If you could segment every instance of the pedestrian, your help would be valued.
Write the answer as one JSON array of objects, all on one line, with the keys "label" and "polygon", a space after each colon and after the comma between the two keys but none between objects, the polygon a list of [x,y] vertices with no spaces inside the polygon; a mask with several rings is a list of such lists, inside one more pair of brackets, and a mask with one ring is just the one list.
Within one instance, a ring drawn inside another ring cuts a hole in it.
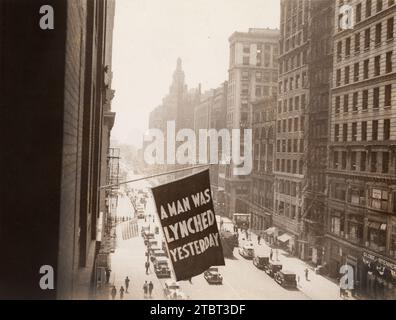
[{"label": "pedestrian", "polygon": [[146,261],[145,264],[146,274],[149,274],[149,269],[150,265],[149,261]]},{"label": "pedestrian", "polygon": [[148,286],[148,285],[146,280],[143,287],[144,297],[145,298],[147,298]]},{"label": "pedestrian", "polygon": [[307,267],[305,270],[305,277],[307,281],[309,281],[308,277],[309,273],[309,271]]},{"label": "pedestrian", "polygon": [[270,260],[272,260],[273,256],[273,251],[271,247],[270,254]]},{"label": "pedestrian", "polygon": [[123,300],[124,292],[125,291],[123,287],[124,286],[121,286],[120,291],[120,299]]},{"label": "pedestrian", "polygon": [[258,245],[260,245],[261,236],[259,234],[257,237]]},{"label": "pedestrian", "polygon": [[300,283],[300,277],[301,276],[297,275],[297,284],[299,287]]},{"label": "pedestrian", "polygon": [[150,280],[150,283],[148,285],[149,297],[151,298],[152,297],[152,293],[154,286],[152,282]]},{"label": "pedestrian", "polygon": [[128,293],[128,291],[130,280],[128,277],[128,275],[125,279],[125,290],[126,288],[125,292]]},{"label": "pedestrian", "polygon": [[113,301],[114,300],[116,296],[117,292],[116,288],[114,285],[111,291],[111,296]]},{"label": "pedestrian", "polygon": [[105,271],[106,275],[106,282],[108,285],[110,278],[111,270],[108,268],[107,267]]}]

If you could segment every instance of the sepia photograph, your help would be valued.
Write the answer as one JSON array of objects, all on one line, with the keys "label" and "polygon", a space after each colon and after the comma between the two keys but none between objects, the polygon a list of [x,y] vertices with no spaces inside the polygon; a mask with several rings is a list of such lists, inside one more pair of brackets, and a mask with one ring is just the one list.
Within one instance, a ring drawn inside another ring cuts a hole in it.
[{"label": "sepia photograph", "polygon": [[[251,300],[396,300],[396,0],[0,0],[0,121],[1,135],[0,224],[0,300],[125,300],[146,304],[145,316],[171,315],[179,318],[194,315],[246,315]],[[197,302],[194,309],[185,307],[189,300]]]}]

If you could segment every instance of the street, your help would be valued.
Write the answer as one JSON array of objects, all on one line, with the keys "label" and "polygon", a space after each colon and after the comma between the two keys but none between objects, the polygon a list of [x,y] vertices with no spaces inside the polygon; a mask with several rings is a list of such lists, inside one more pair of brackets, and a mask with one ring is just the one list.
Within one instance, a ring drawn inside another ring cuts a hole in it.
[{"label": "street", "polygon": [[[304,271],[307,266],[304,262],[293,257],[289,257],[283,251],[279,249],[278,257],[284,269],[295,272],[299,280],[298,289],[286,289],[277,284],[272,278],[263,271],[256,268],[251,260],[247,260],[239,255],[237,248],[234,248],[234,259],[225,259],[226,265],[219,267],[219,271],[223,276],[223,285],[211,285],[200,275],[192,278],[192,285],[187,281],[180,281],[179,284],[183,292],[191,299],[197,300],[210,299],[227,299],[231,300],[254,299],[262,299],[266,300],[277,299],[295,300],[310,299],[340,299],[338,286],[334,283],[321,276],[317,275],[310,271],[308,280],[305,279]],[[139,233],[126,240],[122,238],[123,230],[128,222],[120,223],[117,227],[117,247],[111,258],[111,271],[110,284],[116,286],[117,292],[116,299],[120,299],[119,290],[123,285],[125,289],[124,281],[127,275],[130,280],[129,292],[124,294],[124,299],[144,299],[143,286],[145,281],[154,283],[152,299],[164,299],[163,289],[165,281],[170,279],[158,279],[154,273],[152,264],[150,264],[149,274],[145,274],[144,264],[146,260],[146,248],[140,234],[141,226],[150,226],[151,230],[154,230],[153,217],[155,213],[154,202],[150,196],[145,213],[151,218],[138,220]],[[134,217],[134,210],[129,198],[124,194],[119,197],[117,212],[117,217]],[[256,254],[269,254],[270,249],[262,240],[259,246],[256,237],[253,233],[252,237]],[[156,235],[156,239],[160,245],[162,239],[162,235]],[[154,224],[159,225],[158,220]]]}]

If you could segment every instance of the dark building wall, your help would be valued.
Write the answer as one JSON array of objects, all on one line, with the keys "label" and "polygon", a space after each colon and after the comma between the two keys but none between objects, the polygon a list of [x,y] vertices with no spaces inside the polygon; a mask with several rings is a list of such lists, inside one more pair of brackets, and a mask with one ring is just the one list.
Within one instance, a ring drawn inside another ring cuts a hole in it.
[{"label": "dark building wall", "polygon": [[[102,140],[109,140],[108,130],[102,136],[104,93],[104,68],[106,19],[106,9],[111,0],[46,1],[45,5],[52,5],[55,13],[55,30],[44,31],[39,28],[39,10],[43,3],[35,0],[17,1],[5,0],[0,3],[1,39],[1,109],[2,147],[1,168],[4,173],[1,184],[0,237],[1,243],[7,243],[2,254],[0,276],[0,297],[13,298],[63,299],[88,297],[93,279],[96,247],[96,220],[99,215],[99,194],[97,190],[100,184],[102,167],[107,163],[102,154]],[[42,265],[51,265],[55,272],[55,290],[41,290],[39,286],[40,275],[39,270]]]},{"label": "dark building wall", "polygon": [[75,276],[76,267],[78,267],[78,234],[80,207],[81,166],[82,144],[82,125],[84,102],[84,75],[85,61],[84,57],[85,47],[85,21],[87,12],[87,8],[83,1],[75,1],[72,3],[68,2],[67,7],[67,22],[65,68],[65,79],[63,137],[63,149],[61,183],[61,204],[60,213],[59,258],[57,270],[58,270],[58,288],[57,292],[58,298],[71,298],[73,290],[73,280]]},{"label": "dark building wall", "polygon": [[1,189],[0,230],[0,240],[2,244],[0,280],[0,297],[13,298],[55,298],[55,290],[42,291],[39,286],[39,268],[45,264],[56,266],[58,249],[61,167],[63,128],[63,102],[65,43],[66,2],[49,0],[45,4],[52,5],[56,13],[56,29],[45,32],[39,28],[39,11],[42,1],[18,1],[6,0],[1,2],[1,68],[0,72],[1,94],[1,115],[0,119],[2,154],[0,164],[2,174]]}]

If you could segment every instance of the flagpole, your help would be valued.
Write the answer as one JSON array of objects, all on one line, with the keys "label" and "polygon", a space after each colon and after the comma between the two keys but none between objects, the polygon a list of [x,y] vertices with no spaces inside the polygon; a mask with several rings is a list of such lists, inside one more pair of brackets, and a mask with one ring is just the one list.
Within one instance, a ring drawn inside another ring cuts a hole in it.
[{"label": "flagpole", "polygon": [[101,186],[100,185],[99,189],[105,189],[114,187],[122,185],[148,179],[153,178],[160,176],[167,175],[179,172],[181,172],[194,169],[206,167],[208,167],[212,164],[202,164],[204,165],[199,165],[170,171],[165,172],[147,176],[142,177],[113,184]]}]

